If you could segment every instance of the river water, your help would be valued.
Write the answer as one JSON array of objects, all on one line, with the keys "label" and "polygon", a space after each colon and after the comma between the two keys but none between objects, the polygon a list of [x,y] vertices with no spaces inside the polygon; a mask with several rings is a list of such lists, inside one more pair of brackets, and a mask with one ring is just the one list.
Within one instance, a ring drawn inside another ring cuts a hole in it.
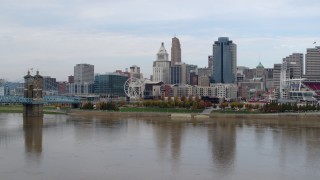
[{"label": "river water", "polygon": [[270,120],[229,120],[231,119],[189,121],[154,118],[137,119],[123,118],[114,118],[87,116],[47,115],[43,119],[23,119],[22,114],[0,114],[0,180],[55,180],[59,179],[72,180],[93,180],[97,179],[126,180],[164,180],[227,179],[247,180],[251,179],[268,180],[272,179],[291,180],[316,180],[320,179],[320,121]]}]

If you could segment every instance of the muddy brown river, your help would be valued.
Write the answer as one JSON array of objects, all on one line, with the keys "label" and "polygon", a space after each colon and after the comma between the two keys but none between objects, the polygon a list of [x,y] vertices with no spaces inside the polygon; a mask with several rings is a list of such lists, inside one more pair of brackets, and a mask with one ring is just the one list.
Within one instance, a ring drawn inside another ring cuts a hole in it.
[{"label": "muddy brown river", "polygon": [[43,119],[24,119],[21,114],[12,114],[0,113],[0,180],[98,180],[102,179],[119,180],[224,180],[248,180],[252,179],[263,180],[320,180],[320,122],[315,121],[277,120],[242,119],[234,120],[225,119],[209,120],[173,120],[165,118],[113,118],[98,116],[45,115]]}]

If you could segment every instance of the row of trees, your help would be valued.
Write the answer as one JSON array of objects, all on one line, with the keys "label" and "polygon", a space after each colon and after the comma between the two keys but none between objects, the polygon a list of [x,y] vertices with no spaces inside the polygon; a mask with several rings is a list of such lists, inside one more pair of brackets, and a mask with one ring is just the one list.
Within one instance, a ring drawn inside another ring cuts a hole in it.
[{"label": "row of trees", "polygon": [[[239,102],[235,102],[227,103],[229,102],[224,102],[222,103],[218,106],[222,109],[224,109],[228,107],[235,110],[236,109],[242,109],[244,108],[248,110],[257,109],[261,108],[260,107],[260,105],[258,104],[246,104]],[[216,108],[215,105],[212,107]]]},{"label": "row of trees", "polygon": [[294,104],[289,103],[285,104],[272,103],[268,103],[262,107],[261,110],[263,112],[269,113],[286,112],[303,112],[316,111],[320,111],[320,105],[318,104],[307,104],[303,106],[301,105],[298,106],[295,102]]},{"label": "row of trees", "polygon": [[[290,112],[301,112],[316,111],[320,111],[320,104],[313,104],[299,105],[290,103],[284,104],[272,103],[268,103],[264,105],[256,104],[246,104],[239,102],[223,102],[218,105],[222,109],[230,108],[234,110],[238,109],[247,110],[259,110],[262,112],[267,113]],[[216,104],[212,104],[211,102],[206,102],[199,99],[183,98],[179,99],[177,97],[173,99],[169,98],[167,101],[159,100],[148,100],[134,103],[136,107],[148,107],[171,108],[183,108],[195,110],[198,109],[203,109],[207,107],[212,107],[216,108],[217,106]],[[126,105],[124,101],[116,103],[117,102],[101,102],[94,104],[91,102],[87,102],[81,105],[81,109],[91,110],[95,109],[100,110],[108,110],[119,111],[119,107]]]},{"label": "row of trees", "polygon": [[119,111],[119,105],[120,105],[122,104],[118,104],[114,102],[100,102],[95,104],[95,105],[91,102],[87,102],[83,104],[80,109],[91,110],[95,109],[100,110],[108,110]]},{"label": "row of trees", "polygon": [[[180,98],[177,97],[173,98],[167,98],[169,99],[165,101],[163,100],[148,100],[137,102],[136,101],[135,106],[140,107],[149,107],[170,108],[183,108],[195,110],[196,109],[203,109],[206,107],[211,107],[213,103],[202,101],[204,100],[200,100],[200,98],[190,98],[182,97]],[[124,100],[119,102],[99,102],[94,104],[90,102],[83,103],[80,109],[91,110],[95,109],[100,110],[113,110],[118,111],[120,106],[121,107],[127,105]]]},{"label": "row of trees", "polygon": [[284,104],[276,103],[268,103],[264,105],[254,104],[246,104],[238,102],[233,102],[231,103],[225,102],[223,103],[222,103],[218,106],[222,109],[224,109],[228,107],[232,109],[239,109],[250,110],[255,109],[265,113],[272,113],[291,112],[301,112],[316,111],[320,111],[320,105],[318,104],[313,104],[299,105],[296,103],[288,103]]},{"label": "row of trees", "polygon": [[212,105],[213,104],[209,102],[205,102],[201,100],[198,101],[194,100],[185,100],[183,101],[179,99],[175,99],[173,100],[164,101],[150,100],[141,102],[137,102],[135,105],[138,107],[150,107],[169,108],[183,108],[195,110],[196,109],[203,109],[206,107],[211,107]]}]

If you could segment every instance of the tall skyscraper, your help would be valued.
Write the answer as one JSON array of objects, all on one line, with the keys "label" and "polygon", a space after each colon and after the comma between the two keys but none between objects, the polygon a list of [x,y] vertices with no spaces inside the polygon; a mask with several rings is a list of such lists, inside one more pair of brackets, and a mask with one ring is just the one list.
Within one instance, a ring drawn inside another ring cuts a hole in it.
[{"label": "tall skyscraper", "polygon": [[[285,58],[283,58],[283,63],[286,62],[287,64],[287,69],[288,73],[287,73],[289,77],[286,78],[291,79],[293,79],[302,78],[303,72],[303,54],[301,53],[293,53],[293,54],[288,56]],[[320,64],[320,61],[319,62]]]},{"label": "tall skyscraper", "polygon": [[171,66],[173,66],[177,63],[181,63],[181,47],[180,42],[178,38],[174,37],[175,38],[172,38],[171,56]]},{"label": "tall skyscraper", "polygon": [[187,82],[186,77],[187,79],[186,68],[186,64],[184,63],[176,63],[175,65],[171,66],[171,84],[186,84]]},{"label": "tall skyscraper", "polygon": [[77,83],[87,83],[92,84],[94,81],[94,65],[86,64],[77,64],[74,68],[74,82]]},{"label": "tall skyscraper", "polygon": [[305,77],[309,79],[310,80],[320,80],[320,46],[316,46],[315,48],[308,48],[305,56],[306,62],[305,61],[306,66],[305,73]]},{"label": "tall skyscraper", "polygon": [[162,81],[165,84],[169,84],[170,82],[170,63],[171,63],[168,58],[169,55],[168,54],[164,46],[164,43],[162,42],[161,46],[157,54],[157,60],[153,62],[153,81],[158,82]]},{"label": "tall skyscraper", "polygon": [[213,45],[213,76],[213,82],[216,83],[236,83],[237,61],[237,49],[236,44],[234,44],[231,40],[230,42],[228,37],[219,37],[217,42],[216,40],[214,44]]}]

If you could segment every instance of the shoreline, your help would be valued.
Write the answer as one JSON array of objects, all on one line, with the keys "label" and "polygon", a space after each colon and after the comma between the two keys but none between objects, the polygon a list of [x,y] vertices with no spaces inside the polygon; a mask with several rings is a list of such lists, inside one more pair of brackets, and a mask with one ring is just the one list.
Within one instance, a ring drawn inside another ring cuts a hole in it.
[{"label": "shoreline", "polygon": [[86,116],[84,115],[94,116],[115,117],[131,117],[133,118],[148,117],[152,118],[157,117],[165,117],[173,119],[209,119],[264,119],[268,120],[281,119],[304,120],[320,120],[320,112],[295,113],[272,113],[250,114],[244,114],[238,113],[240,114],[234,113],[227,114],[217,113],[206,114],[186,113],[179,113],[145,112],[118,112],[98,111],[94,111],[74,110],[70,110],[65,114],[72,116]]},{"label": "shoreline", "polygon": [[[231,113],[213,113],[209,114],[193,113],[177,113],[155,112],[116,112],[91,110],[79,110],[73,109],[75,110],[45,110],[43,114],[61,114],[73,116],[101,116],[113,118],[116,117],[142,118],[154,118],[158,117],[174,119],[191,119],[195,120],[200,119],[206,120],[223,119],[259,119],[264,120],[262,119],[269,120],[281,119],[302,120],[320,120],[320,112],[314,112],[292,113],[261,113],[253,114]],[[23,110],[0,110],[0,113],[23,113]]]}]

